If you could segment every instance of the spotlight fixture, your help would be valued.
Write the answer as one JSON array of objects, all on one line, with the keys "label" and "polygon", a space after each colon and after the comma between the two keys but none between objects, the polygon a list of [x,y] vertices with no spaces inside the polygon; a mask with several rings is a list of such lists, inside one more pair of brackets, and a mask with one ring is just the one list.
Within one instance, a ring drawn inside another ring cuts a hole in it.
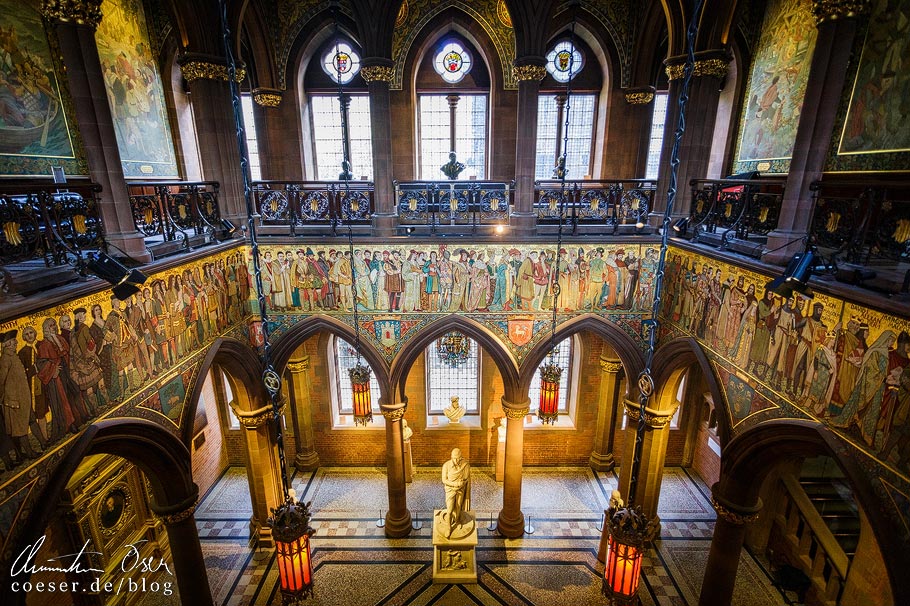
[{"label": "spotlight fixture", "polygon": [[831,272],[838,270],[834,264],[825,263],[815,246],[810,246],[805,252],[795,254],[791,259],[782,275],[766,283],[766,289],[785,298],[791,297],[794,292],[811,299],[814,294],[809,290],[808,281],[813,273]]},{"label": "spotlight fixture", "polygon": [[119,300],[125,300],[141,290],[140,286],[147,280],[147,276],[135,269],[130,270],[104,252],[90,254],[86,266],[92,273],[113,285],[113,293]]},{"label": "spotlight fixture", "polygon": [[672,224],[672,229],[680,236],[684,236],[687,231],[689,223],[689,217],[682,217]]},{"label": "spotlight fixture", "polygon": [[234,236],[238,232],[238,227],[231,221],[227,219],[222,219],[220,223],[222,229],[224,233],[224,239],[228,239]]}]

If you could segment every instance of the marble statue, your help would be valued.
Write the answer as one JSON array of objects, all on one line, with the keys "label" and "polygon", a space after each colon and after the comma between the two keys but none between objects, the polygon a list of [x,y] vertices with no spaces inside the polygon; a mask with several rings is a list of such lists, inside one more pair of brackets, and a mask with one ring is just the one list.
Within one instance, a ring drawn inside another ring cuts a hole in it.
[{"label": "marble statue", "polygon": [[404,442],[408,442],[412,436],[413,431],[408,425],[407,421],[404,419],[402,419],[402,437]]},{"label": "marble statue", "polygon": [[507,432],[506,422],[504,418],[500,418],[499,424],[497,428],[498,436],[498,441],[504,443],[506,440],[506,430]]},{"label": "marble statue", "polygon": [[464,513],[470,509],[470,467],[467,461],[463,459],[460,449],[454,448],[451,454],[451,459],[443,464],[441,477],[445,489],[446,509],[442,517],[447,539],[451,537],[454,530],[464,525]]},{"label": "marble statue", "polygon": [[450,406],[446,407],[443,411],[450,423],[455,424],[460,423],[460,420],[465,413],[466,412],[464,408],[460,406],[459,400],[459,396],[451,396]]}]

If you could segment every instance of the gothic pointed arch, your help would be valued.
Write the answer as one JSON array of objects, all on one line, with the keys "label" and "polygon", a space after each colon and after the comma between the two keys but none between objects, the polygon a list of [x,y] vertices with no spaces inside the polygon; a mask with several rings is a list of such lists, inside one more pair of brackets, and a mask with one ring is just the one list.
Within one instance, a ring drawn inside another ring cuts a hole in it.
[{"label": "gothic pointed arch", "polygon": [[477,342],[483,350],[491,356],[502,377],[506,399],[510,401],[518,401],[527,396],[518,397],[518,371],[516,361],[503,342],[479,322],[459,315],[451,314],[434,321],[408,340],[393,360],[391,371],[391,384],[397,391],[392,395],[405,401],[405,386],[408,375],[415,361],[433,341],[451,331],[459,331]]},{"label": "gothic pointed arch", "polygon": [[[589,331],[599,336],[616,351],[630,380],[630,389],[638,375],[644,367],[644,358],[641,349],[627,333],[614,323],[600,315],[592,313],[586,313],[557,326],[555,337],[556,343],[581,331]],[[550,339],[546,338],[537,343],[529,352],[521,365],[519,384],[525,394],[538,368],[550,351]]]}]

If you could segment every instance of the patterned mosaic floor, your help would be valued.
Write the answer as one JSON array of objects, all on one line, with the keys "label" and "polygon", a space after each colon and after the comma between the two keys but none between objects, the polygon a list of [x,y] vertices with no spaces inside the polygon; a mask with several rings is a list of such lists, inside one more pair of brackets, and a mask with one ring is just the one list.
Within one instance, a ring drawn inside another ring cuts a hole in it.
[{"label": "patterned mosaic floor", "polygon": [[[507,540],[485,529],[501,505],[501,487],[488,469],[474,468],[472,476],[472,505],[479,518],[478,583],[470,585],[434,585],[431,578],[432,532],[426,521],[432,509],[441,506],[443,495],[436,468],[418,469],[408,489],[408,504],[413,516],[424,520],[424,527],[404,539],[388,540],[375,522],[387,504],[385,473],[382,468],[326,468],[295,476],[293,484],[302,500],[313,501],[314,527],[315,598],[307,602],[318,606],[423,605],[452,606],[469,604],[526,606],[531,605],[569,606],[606,603],[600,592],[602,566],[596,560],[601,514],[617,481],[615,473],[596,473],[586,468],[533,468],[524,470],[522,510],[531,517],[535,532],[518,540]],[[197,522],[216,605],[227,606],[281,604],[273,552],[247,548],[250,507],[245,470],[231,467],[203,499],[197,511]],[[662,523],[661,537],[645,555],[640,596],[644,605],[695,606],[715,524],[706,485],[681,468],[666,469],[659,508]],[[762,567],[744,551],[733,603],[746,606],[772,606],[783,602]]]}]

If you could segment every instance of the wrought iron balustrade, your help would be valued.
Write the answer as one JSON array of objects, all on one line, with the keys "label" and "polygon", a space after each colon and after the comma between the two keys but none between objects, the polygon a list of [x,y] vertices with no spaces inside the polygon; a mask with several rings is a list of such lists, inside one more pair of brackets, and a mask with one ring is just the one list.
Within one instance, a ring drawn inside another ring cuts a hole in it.
[{"label": "wrought iron balustrade", "polygon": [[874,264],[893,264],[910,262],[910,182],[833,182],[817,181],[810,185],[814,200],[814,208],[809,237],[821,250],[838,261],[865,265]]},{"label": "wrought iron balustrade", "polygon": [[612,233],[616,234],[624,224],[640,228],[647,224],[647,218],[653,204],[657,180],[633,179],[619,180],[597,180],[565,181],[565,201],[562,200],[562,183],[556,180],[535,181],[534,207],[539,225],[556,224],[561,220],[567,225],[571,225],[574,231],[581,225],[600,225],[612,228]]},{"label": "wrought iron balustrade", "polygon": [[132,182],[128,183],[130,205],[136,229],[148,239],[156,240],[160,238],[160,242],[179,242],[184,248],[190,248],[192,236],[201,236],[207,240],[213,239],[221,221],[221,217],[218,197],[219,191],[219,183],[215,181],[186,182],[180,181],[156,181],[152,182]]},{"label": "wrought iron balustrade", "polygon": [[445,226],[470,226],[473,234],[482,226],[508,225],[509,221],[511,200],[514,183],[479,181],[414,181],[402,182],[394,181],[399,223],[406,226],[428,226],[431,234]]},{"label": "wrought iron balustrade", "polygon": [[726,179],[718,180],[694,179],[690,182],[692,193],[689,226],[693,239],[724,248],[728,248],[758,256],[768,233],[777,227],[784,189],[784,179],[743,180]]},{"label": "wrought iron balustrade", "polygon": [[0,186],[0,261],[3,266],[40,259],[46,267],[74,264],[78,267],[86,251],[105,249],[104,231],[101,219],[98,195],[102,187],[94,183],[83,184],[11,185]]},{"label": "wrought iron balustrade", "polygon": [[270,180],[266,181],[254,181],[252,185],[255,206],[263,226],[289,226],[290,235],[296,235],[297,229],[306,226],[327,226],[334,229],[349,222],[354,225],[370,223],[374,205],[374,183],[367,181],[293,181]]}]

